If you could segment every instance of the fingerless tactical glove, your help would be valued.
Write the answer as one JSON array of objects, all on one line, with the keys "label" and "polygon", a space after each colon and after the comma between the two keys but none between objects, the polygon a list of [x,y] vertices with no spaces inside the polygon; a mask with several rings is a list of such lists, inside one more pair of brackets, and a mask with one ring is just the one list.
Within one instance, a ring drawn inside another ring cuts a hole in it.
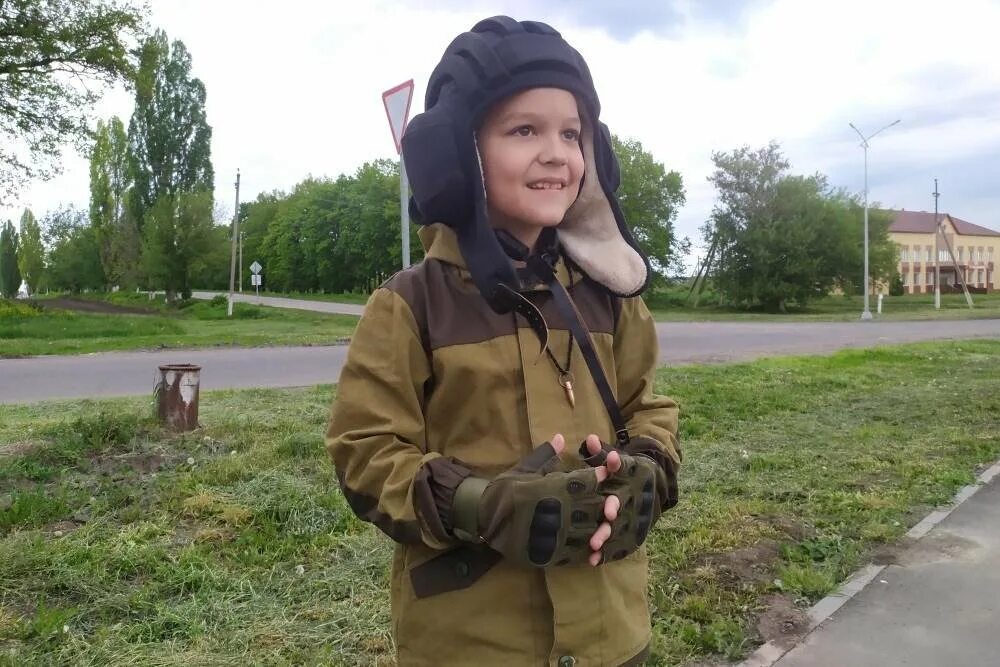
[{"label": "fingerless tactical glove", "polygon": [[586,562],[592,552],[589,541],[603,517],[604,496],[597,491],[598,484],[595,471],[590,467],[565,472],[558,456],[550,443],[546,442],[538,447],[516,465],[491,481],[474,477],[467,477],[455,491],[451,516],[455,536],[466,541],[483,541],[512,561],[526,565],[542,567]]},{"label": "fingerless tactical glove", "polygon": [[[672,459],[665,455],[652,439],[634,436],[626,445],[624,451],[618,450],[622,463],[621,468],[602,483],[598,490],[603,496],[614,495],[620,499],[620,508],[616,519],[611,524],[611,535],[601,549],[602,562],[620,560],[637,550],[644,542],[650,530],[664,510],[674,506],[677,500],[676,467]],[[579,451],[590,466],[603,465],[611,448],[602,442],[602,452],[590,457],[584,442]]]}]

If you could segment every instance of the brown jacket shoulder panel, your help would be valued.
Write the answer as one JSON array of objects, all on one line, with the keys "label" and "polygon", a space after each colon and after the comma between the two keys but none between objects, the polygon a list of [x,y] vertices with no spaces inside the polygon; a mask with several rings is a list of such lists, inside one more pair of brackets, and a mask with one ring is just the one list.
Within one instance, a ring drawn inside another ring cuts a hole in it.
[{"label": "brown jacket shoulder panel", "polygon": [[[498,314],[492,310],[473,285],[464,275],[460,267],[432,258],[427,258],[418,264],[395,274],[383,286],[399,295],[409,307],[417,324],[426,353],[454,345],[473,344],[514,333],[514,316]],[[579,274],[570,292],[589,330],[593,333],[614,334],[621,309],[621,300],[585,275]],[[528,292],[528,297],[537,305],[551,329],[568,329],[547,290]]]},{"label": "brown jacket shoulder panel", "polygon": [[513,333],[513,318],[509,315],[500,315],[494,312],[471,283],[467,283],[460,274],[461,268],[434,258],[427,258],[418,264],[393,276],[383,287],[398,294],[408,305],[418,326],[425,349],[429,353],[437,349],[455,345],[472,344]]}]

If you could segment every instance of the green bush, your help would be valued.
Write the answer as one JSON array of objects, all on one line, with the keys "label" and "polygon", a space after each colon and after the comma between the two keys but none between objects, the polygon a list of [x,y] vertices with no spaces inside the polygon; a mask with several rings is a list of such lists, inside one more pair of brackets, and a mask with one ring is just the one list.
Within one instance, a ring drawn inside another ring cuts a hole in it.
[{"label": "green bush", "polygon": [[38,316],[41,312],[41,308],[32,302],[22,302],[6,299],[0,299],[0,318],[9,318],[13,317],[26,318]]}]

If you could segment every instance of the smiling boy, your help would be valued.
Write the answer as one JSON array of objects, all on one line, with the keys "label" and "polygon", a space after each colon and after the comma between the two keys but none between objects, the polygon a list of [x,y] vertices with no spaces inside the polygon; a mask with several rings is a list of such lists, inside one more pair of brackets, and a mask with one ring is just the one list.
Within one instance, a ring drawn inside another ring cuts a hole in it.
[{"label": "smiling boy", "polygon": [[679,462],[676,403],[652,392],[658,350],[653,322],[639,295],[648,282],[649,265],[626,227],[616,200],[617,165],[586,63],[554,30],[545,24],[494,16],[455,38],[429,80],[425,112],[412,119],[403,139],[404,157],[413,192],[411,207],[427,254],[421,263],[397,274],[372,295],[352,342],[327,430],[327,442],[345,498],[360,517],[375,524],[397,543],[391,575],[393,633],[400,665],[636,665],[647,658],[651,636],[644,541],[661,512],[677,503],[676,478]]}]

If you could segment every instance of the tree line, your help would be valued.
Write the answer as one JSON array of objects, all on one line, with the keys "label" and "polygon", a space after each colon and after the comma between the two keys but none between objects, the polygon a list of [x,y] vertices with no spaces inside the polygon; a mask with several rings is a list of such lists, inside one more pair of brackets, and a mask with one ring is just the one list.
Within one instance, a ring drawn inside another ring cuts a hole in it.
[{"label": "tree line", "polygon": [[[90,200],[88,210],[69,208],[46,212],[39,221],[29,209],[21,217],[19,234],[9,220],[0,231],[0,293],[15,294],[23,278],[31,292],[43,289],[79,291],[140,288],[165,290],[169,298],[189,296],[193,288],[219,289],[228,284],[232,223],[221,222],[213,200],[214,174],[210,149],[212,132],[205,113],[206,86],[192,74],[192,57],[181,40],[169,41],[164,31],[147,32],[144,7],[116,0],[10,0],[11,11],[0,12],[0,31],[12,36],[12,48],[0,48],[0,95],[16,101],[0,108],[0,131],[25,145],[34,165],[0,149],[0,195],[12,192],[11,183],[53,174],[62,142],[84,144],[90,156]],[[759,149],[743,148],[712,154],[717,202],[701,231],[709,253],[701,267],[721,303],[747,308],[787,309],[837,290],[855,294],[863,280],[862,211],[857,197],[830,185],[825,175],[794,175],[776,143]],[[398,164],[393,160],[373,160],[338,178],[306,178],[287,192],[274,190],[242,204],[238,212],[245,265],[257,259],[264,267],[264,288],[274,291],[370,292],[400,267]],[[691,240],[677,236],[675,222],[686,195],[681,175],[660,163],[638,140],[612,137],[621,168],[620,203],[635,236],[652,263],[655,285],[663,285],[683,272]],[[127,125],[116,116],[88,126],[86,109],[97,97],[63,85],[60,71],[101,83],[126,82],[134,91],[134,109]],[[871,211],[871,274],[876,281],[891,282],[895,272],[895,250],[888,238],[888,216]],[[414,262],[423,255],[414,225],[410,241]]]},{"label": "tree line", "polygon": [[[204,84],[192,74],[192,58],[181,40],[170,42],[164,30],[146,31],[146,6],[115,0],[14,0],[0,12],[0,34],[4,34],[4,47],[0,49],[0,94],[8,92],[16,103],[0,105],[0,133],[10,134],[40,167],[26,166],[17,153],[0,152],[0,182],[6,182],[5,195],[21,180],[55,174],[60,145],[70,140],[85,145],[90,157],[90,207],[85,214],[70,208],[45,214],[39,231],[35,228],[35,215],[29,210],[22,215],[21,240],[8,222],[4,231],[4,292],[18,290],[9,255],[24,257],[14,263],[32,292],[42,287],[71,290],[146,287],[165,289],[169,297],[190,295],[193,281],[212,256],[211,247],[225,235],[213,225],[214,172],[211,160],[211,129],[205,113],[206,92]],[[99,95],[65,83],[67,71],[82,80],[106,84],[125,83],[134,91],[134,109],[127,126],[116,116],[91,128],[87,111]],[[44,240],[41,262],[36,239]]]}]

